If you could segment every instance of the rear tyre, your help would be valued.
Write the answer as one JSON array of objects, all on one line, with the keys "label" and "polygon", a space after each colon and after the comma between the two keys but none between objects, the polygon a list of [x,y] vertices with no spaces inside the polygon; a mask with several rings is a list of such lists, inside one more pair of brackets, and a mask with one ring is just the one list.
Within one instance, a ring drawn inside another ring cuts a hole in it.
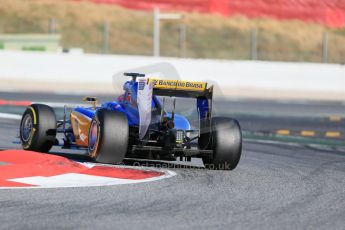
[{"label": "rear tyre", "polygon": [[208,136],[209,141],[208,148],[213,150],[213,157],[204,157],[202,158],[206,168],[210,169],[225,170],[231,170],[235,169],[239,162],[241,156],[242,148],[242,138],[241,129],[238,121],[230,118],[216,117],[212,118],[211,127],[211,132],[204,134],[204,140],[206,139],[205,136]]},{"label": "rear tyre", "polygon": [[96,161],[100,163],[112,164],[121,163],[126,155],[128,146],[129,130],[128,122],[127,118],[124,114],[120,112],[101,109],[96,114],[94,118],[91,122],[89,133],[89,138],[88,151],[90,156]]},{"label": "rear tyre", "polygon": [[36,151],[46,153],[51,149],[54,144],[56,140],[56,116],[54,110],[50,107],[46,105],[40,104],[31,104],[26,110],[23,115],[21,120],[20,131],[20,138],[23,149],[26,150]]}]

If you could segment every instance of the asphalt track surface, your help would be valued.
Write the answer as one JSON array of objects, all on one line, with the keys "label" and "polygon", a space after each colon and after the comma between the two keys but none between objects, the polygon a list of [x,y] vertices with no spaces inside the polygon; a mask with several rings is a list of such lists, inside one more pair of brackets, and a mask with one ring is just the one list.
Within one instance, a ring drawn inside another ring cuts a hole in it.
[{"label": "asphalt track surface", "polygon": [[[239,100],[233,98],[228,100],[218,99],[214,100],[213,110],[214,114],[222,116],[222,115],[234,117],[240,121],[242,129],[246,131],[268,133],[272,133],[278,130],[284,130],[288,129],[293,132],[297,132],[303,130],[313,130],[317,132],[327,132],[325,131],[339,132],[343,131],[342,127],[345,126],[345,118],[338,121],[330,121],[330,117],[345,117],[345,102],[314,102],[302,101],[298,102],[282,101],[266,101],[244,100]],[[10,100],[17,101],[24,100],[36,102],[49,102],[63,104],[80,104],[84,95],[73,95],[30,93],[22,93],[0,92],[0,100]],[[196,114],[195,100],[177,100],[177,113],[182,112],[183,115]],[[24,113],[25,107],[0,106],[0,112],[20,114]],[[96,95],[100,102],[115,100],[117,96],[109,95]],[[59,119],[62,119],[62,108],[55,108]],[[170,111],[172,103],[170,99],[167,103],[166,111]],[[198,119],[194,116],[191,116],[191,119]]]},{"label": "asphalt track surface", "polygon": [[[0,190],[0,229],[59,229],[63,228],[88,229],[215,229],[345,229],[345,152],[332,147],[307,144],[268,142],[257,140],[245,140],[242,158],[238,167],[233,171],[211,171],[200,168],[200,162],[194,160],[190,168],[181,168],[179,163],[175,163],[175,168],[169,168],[178,175],[168,179],[147,183],[116,186],[81,188],[12,190]],[[306,106],[299,110],[299,105],[283,102],[288,112],[300,117],[308,115],[308,111],[314,111],[313,116],[340,114],[343,109],[340,104],[314,104]],[[0,119],[0,148],[4,149],[21,147],[10,142],[17,133],[18,120]],[[235,104],[248,114],[252,109],[247,105],[255,102],[237,102],[230,103]],[[87,161],[87,157],[60,152],[55,154],[62,154],[72,159]],[[329,129],[334,123],[314,123],[315,128]],[[281,103],[265,102],[270,109],[284,107]],[[330,108],[326,112],[321,108]],[[157,162],[154,167],[160,167]]]}]

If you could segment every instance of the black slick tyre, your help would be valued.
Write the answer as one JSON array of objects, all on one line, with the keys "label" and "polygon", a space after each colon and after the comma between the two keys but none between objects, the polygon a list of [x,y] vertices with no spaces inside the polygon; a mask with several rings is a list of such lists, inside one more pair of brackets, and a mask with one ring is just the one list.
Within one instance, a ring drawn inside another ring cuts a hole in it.
[{"label": "black slick tyre", "polygon": [[46,153],[51,149],[54,144],[56,140],[56,116],[54,110],[50,107],[46,105],[42,104],[31,104],[25,111],[23,115],[21,120],[20,131],[20,138],[23,149],[26,150],[36,151]]},{"label": "black slick tyre", "polygon": [[206,134],[209,139],[209,143],[207,148],[213,150],[213,157],[203,157],[203,162],[206,168],[210,169],[223,170],[231,170],[235,169],[239,162],[241,157],[242,149],[242,135],[240,126],[238,121],[234,119],[223,117],[217,117],[213,118],[212,117],[210,133]]},{"label": "black slick tyre", "polygon": [[95,116],[91,122],[89,133],[89,138],[88,151],[90,156],[96,161],[100,163],[113,164],[121,163],[123,160],[127,152],[129,135],[129,129],[127,117],[123,113],[115,111],[105,110],[107,109],[102,109],[97,112]]}]

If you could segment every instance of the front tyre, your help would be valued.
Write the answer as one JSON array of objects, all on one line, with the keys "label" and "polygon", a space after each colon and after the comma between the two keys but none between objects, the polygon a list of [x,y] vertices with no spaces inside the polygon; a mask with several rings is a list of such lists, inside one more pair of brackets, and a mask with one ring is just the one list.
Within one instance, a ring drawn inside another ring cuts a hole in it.
[{"label": "front tyre", "polygon": [[91,122],[89,133],[89,138],[88,151],[90,156],[96,161],[100,163],[113,164],[122,162],[127,152],[129,133],[129,129],[127,117],[123,113],[115,111],[105,110],[107,109],[98,110],[94,118]]},{"label": "front tyre", "polygon": [[220,117],[212,118],[211,127],[211,132],[206,135],[210,138],[210,142],[208,148],[213,150],[213,157],[203,157],[203,161],[206,168],[210,169],[227,170],[231,170],[235,169],[239,162],[241,156],[242,148],[242,135],[240,126],[238,121],[230,118]]},{"label": "front tyre", "polygon": [[51,149],[54,144],[56,140],[56,116],[54,110],[50,107],[46,105],[40,104],[31,104],[26,110],[23,115],[21,120],[20,131],[20,138],[23,149],[26,150],[36,151],[46,153]]}]

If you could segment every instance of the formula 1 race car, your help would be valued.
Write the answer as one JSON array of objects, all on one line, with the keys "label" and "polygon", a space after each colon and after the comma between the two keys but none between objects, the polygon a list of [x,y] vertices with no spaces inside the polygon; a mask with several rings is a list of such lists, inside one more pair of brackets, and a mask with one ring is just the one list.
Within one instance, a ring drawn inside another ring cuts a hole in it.
[{"label": "formula 1 race car", "polygon": [[[60,146],[64,148],[74,148],[87,150],[88,153],[96,162],[114,164],[122,162],[124,158],[170,160],[174,160],[178,158],[190,161],[191,157],[197,157],[202,158],[206,168],[215,169],[231,170],[236,167],[240,159],[242,148],[242,137],[240,125],[236,120],[225,117],[212,117],[213,86],[208,87],[207,83],[176,80],[166,80],[146,78],[144,74],[134,73],[125,73],[124,75],[132,79],[126,81],[123,86],[124,92],[116,101],[107,102],[97,107],[97,99],[89,96],[84,99],[93,105],[88,107],[75,107],[69,114],[65,108],[64,119],[57,121],[54,110],[49,106],[42,104],[32,104],[27,108],[22,117],[20,128],[20,139],[24,150],[31,150],[41,152],[47,152],[54,146]],[[196,127],[192,128],[190,121],[184,116],[175,113],[176,97],[196,99],[197,118]],[[165,109],[166,97],[173,98],[173,109],[169,114]],[[59,134],[62,138],[56,138]]]}]

